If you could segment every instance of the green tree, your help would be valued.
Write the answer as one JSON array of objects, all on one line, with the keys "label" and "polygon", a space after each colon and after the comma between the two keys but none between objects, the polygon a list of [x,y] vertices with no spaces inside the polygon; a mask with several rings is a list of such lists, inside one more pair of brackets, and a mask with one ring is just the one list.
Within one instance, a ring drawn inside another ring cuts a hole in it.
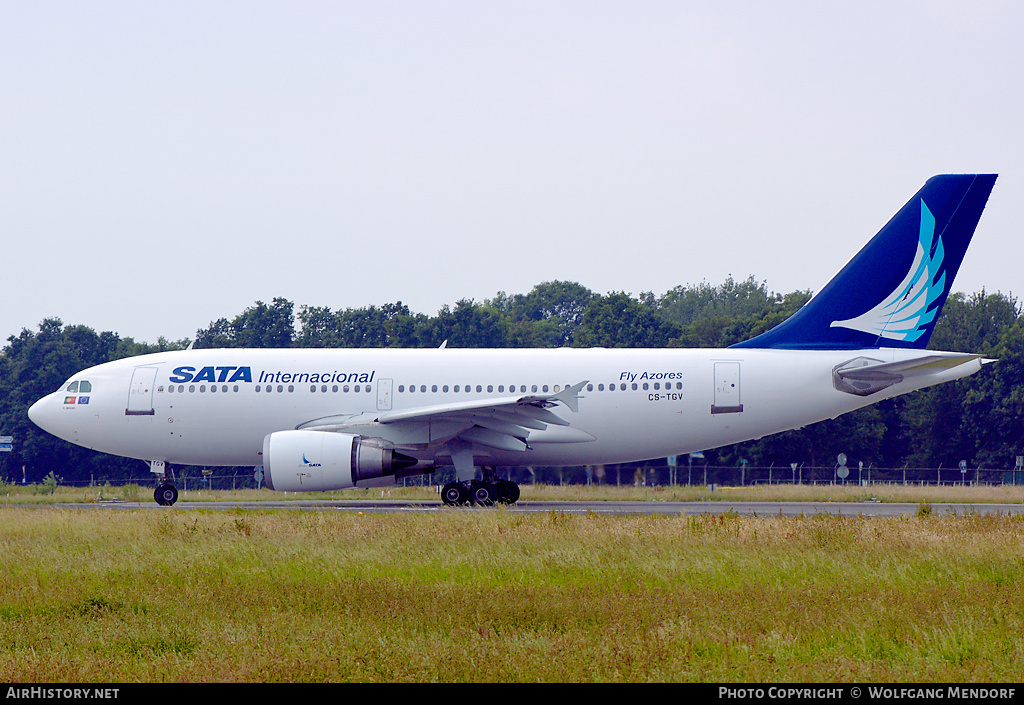
[{"label": "green tree", "polygon": [[578,347],[598,347],[661,348],[667,346],[671,338],[678,334],[678,327],[665,321],[658,313],[656,302],[650,294],[642,294],[639,300],[622,291],[604,296],[597,295],[586,310],[576,331],[574,345]]},{"label": "green tree", "polygon": [[[1014,387],[1018,362],[1015,337],[1020,329],[1020,307],[1014,298],[1001,294],[987,294],[983,291],[969,296],[957,292],[949,297],[929,343],[929,348],[959,352],[975,352],[1001,361],[969,377],[914,393],[901,402],[902,414],[898,420],[903,426],[900,433],[909,440],[904,462],[917,467],[956,467],[961,460],[991,463],[1011,457],[1012,452],[1007,444],[1014,442],[1011,428],[1003,425],[1006,410],[1017,392]],[[995,435],[995,429],[1000,429],[1001,435]]]},{"label": "green tree", "polygon": [[454,309],[444,306],[439,312],[436,318],[424,322],[420,329],[419,337],[422,343],[429,347],[436,347],[447,341],[448,346],[462,348],[499,348],[508,347],[509,337],[509,327],[507,321],[498,310],[485,304],[479,304],[467,299],[459,300]]},{"label": "green tree", "polygon": [[213,322],[205,329],[196,332],[195,348],[284,348],[292,346],[295,335],[295,321],[292,303],[284,298],[275,298],[269,307],[260,300],[230,321],[223,317]]},{"label": "green tree", "polygon": [[84,325],[64,326],[60,319],[50,318],[41,322],[36,333],[25,329],[17,336],[11,336],[0,357],[0,435],[14,436],[14,451],[0,455],[0,473],[15,481],[20,479],[22,465],[31,481],[39,481],[49,473],[55,473],[73,480],[123,476],[139,462],[100,454],[63,441],[39,429],[28,419],[27,410],[35,401],[61,388],[72,375],[86,368],[128,355],[141,354],[178,347],[164,340],[158,345],[141,344],[109,332],[97,333]]},{"label": "green tree", "polygon": [[508,319],[510,328],[510,344],[515,347],[555,347],[570,346],[574,343],[575,330],[579,327],[588,308],[597,297],[591,290],[575,282],[553,281],[536,285],[529,294],[508,296],[503,291],[486,303]]}]

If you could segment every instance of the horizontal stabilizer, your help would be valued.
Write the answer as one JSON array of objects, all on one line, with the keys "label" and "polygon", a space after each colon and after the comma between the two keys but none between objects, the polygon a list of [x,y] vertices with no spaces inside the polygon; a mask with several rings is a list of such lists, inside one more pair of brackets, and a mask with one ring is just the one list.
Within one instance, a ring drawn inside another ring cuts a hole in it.
[{"label": "horizontal stabilizer", "polygon": [[[927,376],[945,376],[951,370],[971,362],[981,360],[981,356],[974,354],[952,354],[940,355],[936,354],[903,361],[888,363],[865,357],[857,357],[833,368],[833,383],[836,390],[860,396],[866,396],[883,390],[906,379]],[[987,361],[982,359],[978,366]]]}]

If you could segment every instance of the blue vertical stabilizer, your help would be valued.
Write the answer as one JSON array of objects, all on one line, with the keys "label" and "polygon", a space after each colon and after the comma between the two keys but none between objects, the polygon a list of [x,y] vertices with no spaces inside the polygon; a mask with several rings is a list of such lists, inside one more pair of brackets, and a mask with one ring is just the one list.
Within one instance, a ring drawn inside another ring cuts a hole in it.
[{"label": "blue vertical stabilizer", "polygon": [[940,175],[929,179],[921,189],[835,277],[797,313],[773,329],[732,347],[795,349],[854,349],[888,347],[925,348],[996,179],[994,175]]}]

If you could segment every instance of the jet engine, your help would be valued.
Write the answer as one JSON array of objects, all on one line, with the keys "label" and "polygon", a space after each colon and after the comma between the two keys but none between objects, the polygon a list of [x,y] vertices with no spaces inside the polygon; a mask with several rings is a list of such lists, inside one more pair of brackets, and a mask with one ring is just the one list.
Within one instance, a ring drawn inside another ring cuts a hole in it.
[{"label": "jet engine", "polygon": [[374,439],[365,439],[356,435],[319,431],[291,430],[271,433],[265,437],[263,447],[264,475],[268,488],[280,491],[324,491],[352,488],[359,482],[395,475],[398,471],[415,465],[418,460],[377,444]]}]

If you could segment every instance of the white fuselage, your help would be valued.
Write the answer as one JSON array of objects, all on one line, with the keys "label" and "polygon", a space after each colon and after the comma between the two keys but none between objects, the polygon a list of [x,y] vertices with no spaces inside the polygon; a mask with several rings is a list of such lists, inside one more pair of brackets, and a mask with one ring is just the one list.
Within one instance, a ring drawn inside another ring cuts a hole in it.
[{"label": "white fuselage", "polygon": [[[110,362],[75,374],[61,390],[38,401],[30,411],[32,420],[47,431],[76,444],[115,455],[187,465],[260,466],[264,437],[319,421],[366,420],[365,435],[384,438],[423,462],[441,462],[436,442],[443,431],[431,428],[429,414],[416,423],[374,426],[378,414],[464,402],[548,393],[585,381],[576,412],[559,405],[552,409],[570,425],[531,432],[526,450],[505,450],[475,444],[472,451],[479,463],[498,465],[577,465],[627,462],[687,453],[756,438],[831,418],[889,397],[973,373],[982,365],[977,359],[929,377],[908,379],[867,397],[838,391],[833,384],[833,368],[859,356],[889,364],[943,353],[899,349],[823,351],[744,349],[537,349],[523,350],[413,349],[222,349],[165,352]],[[88,393],[71,393],[77,384]]]}]

